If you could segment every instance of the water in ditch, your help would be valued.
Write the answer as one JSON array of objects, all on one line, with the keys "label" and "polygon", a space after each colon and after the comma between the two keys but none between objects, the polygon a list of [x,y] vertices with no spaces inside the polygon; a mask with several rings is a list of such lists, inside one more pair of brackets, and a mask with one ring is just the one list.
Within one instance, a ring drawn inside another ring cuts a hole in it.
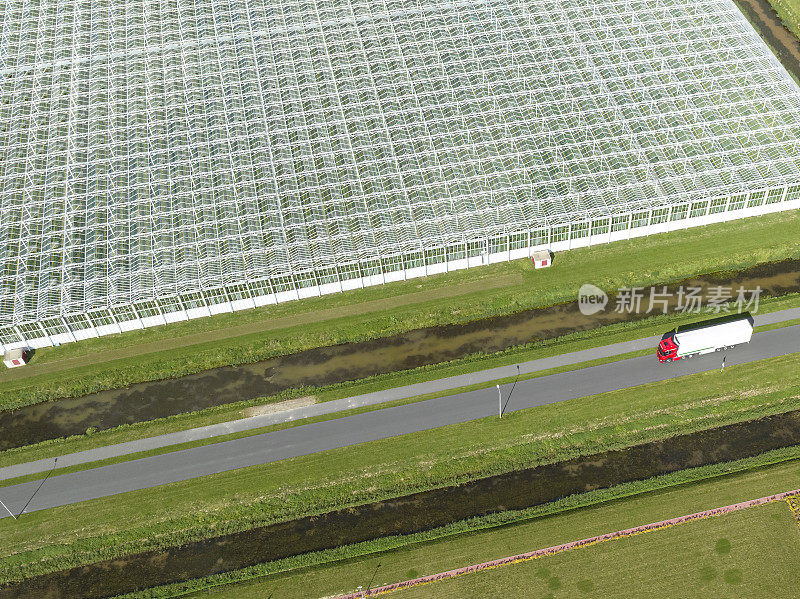
[{"label": "water in ditch", "polygon": [[[78,398],[48,402],[0,413],[0,450],[85,432],[90,426],[102,430],[125,424],[145,421],[234,402],[268,396],[290,388],[328,385],[460,358],[478,352],[490,353],[531,342],[555,338],[571,332],[588,330],[615,323],[644,318],[649,315],[615,312],[613,295],[606,310],[591,316],[581,314],[576,301],[463,324],[432,327],[368,341],[318,348],[255,363],[214,369],[180,378],[137,384],[127,388],[105,391]],[[668,286],[673,292],[680,285],[701,287],[705,290],[717,286],[751,289],[761,286],[763,297],[800,292],[800,259],[755,266],[739,272],[698,277]],[[672,295],[671,306],[677,301],[677,295]]]}]

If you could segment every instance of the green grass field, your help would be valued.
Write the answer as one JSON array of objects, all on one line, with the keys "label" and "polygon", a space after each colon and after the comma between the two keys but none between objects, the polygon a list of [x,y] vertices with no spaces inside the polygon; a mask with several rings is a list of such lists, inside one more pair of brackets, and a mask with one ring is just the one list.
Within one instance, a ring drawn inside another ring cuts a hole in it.
[{"label": "green grass field", "polygon": [[[742,501],[800,487],[800,461],[793,461],[587,507],[533,520],[413,545],[396,550],[216,587],[187,595],[193,599],[263,599],[271,595],[276,599],[307,599],[330,596],[355,590],[357,586],[377,586],[563,543]],[[701,572],[708,578],[711,569],[715,570],[714,586],[700,587],[708,593],[702,597],[751,597],[740,592],[756,579],[750,569],[760,556],[783,567],[796,565],[800,552],[791,550],[796,546],[795,536],[800,535],[785,503],[735,513],[729,516],[744,516],[744,526],[726,516],[685,525],[695,550],[692,559],[705,558],[695,563],[689,560],[679,566],[687,569],[687,582],[698,582]],[[658,535],[683,535],[679,526],[665,530],[541,559],[531,563],[527,583],[544,597],[553,592],[548,585],[550,578],[557,577],[561,585],[555,597],[616,596],[578,592],[577,582],[590,580],[595,591],[602,592],[603,572],[594,572],[591,563],[602,563],[613,572],[614,564],[647,564],[641,571],[658,574],[660,562],[675,567],[675,557],[662,552],[676,550],[667,536],[660,542]],[[486,575],[515,577],[514,569],[526,566],[510,566],[492,573],[469,575],[460,579],[388,596],[449,597],[447,584],[482,585],[477,578]],[[740,550],[763,538],[757,530],[762,526],[774,542],[760,549],[748,566]],[[724,587],[725,570],[742,569],[742,585],[731,589],[729,594],[714,592]],[[496,588],[480,597],[539,597],[537,594],[498,592]],[[718,538],[727,538],[731,543],[731,554],[721,557],[715,550]],[[797,593],[778,593],[770,597],[792,597]],[[539,578],[543,569],[548,570],[551,576]],[[606,551],[621,557],[604,558]],[[754,534],[741,536],[756,527]],[[648,554],[656,557],[645,562]],[[650,597],[646,592],[637,597]]]},{"label": "green grass field", "polygon": [[604,543],[533,561],[466,576],[396,593],[398,599],[426,598],[457,599],[496,597],[535,597],[556,599],[586,596],[612,598],[704,599],[708,597],[768,598],[797,596],[800,590],[797,573],[800,568],[800,531],[790,510],[784,501],[730,514],[675,526],[668,529]]},{"label": "green grass field", "polygon": [[[320,346],[378,337],[436,324],[462,322],[575,299],[578,287],[588,280],[604,288],[672,281],[703,273],[740,268],[760,262],[800,256],[800,241],[796,234],[800,221],[800,213],[790,212],[763,216],[560,253],[552,268],[535,272],[528,260],[505,263],[274,306],[107,337],[40,350],[27,368],[0,372],[0,406],[4,409],[54,398],[74,396],[148,380],[172,377],[223,365],[248,362]],[[768,236],[770,245],[762,244]]]},{"label": "green grass field", "polygon": [[25,515],[20,521],[0,520],[0,534],[4,540],[0,577],[13,574],[17,566],[23,571],[47,570],[160,546],[165,546],[348,505],[357,504],[575,456],[800,407],[800,371],[796,354],[683,378],[680,384],[668,381],[513,413],[502,419],[489,418],[220,474]]}]

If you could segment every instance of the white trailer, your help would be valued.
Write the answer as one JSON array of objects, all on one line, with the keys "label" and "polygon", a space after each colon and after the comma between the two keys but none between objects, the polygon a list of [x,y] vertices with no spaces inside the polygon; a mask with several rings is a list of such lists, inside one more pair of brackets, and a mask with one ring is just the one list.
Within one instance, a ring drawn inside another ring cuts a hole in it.
[{"label": "white trailer", "polygon": [[744,315],[739,318],[729,319],[722,322],[718,319],[705,323],[701,323],[675,331],[664,336],[657,349],[657,356],[660,362],[668,362],[692,356],[704,354],[750,342],[753,330],[753,319],[748,315]]}]

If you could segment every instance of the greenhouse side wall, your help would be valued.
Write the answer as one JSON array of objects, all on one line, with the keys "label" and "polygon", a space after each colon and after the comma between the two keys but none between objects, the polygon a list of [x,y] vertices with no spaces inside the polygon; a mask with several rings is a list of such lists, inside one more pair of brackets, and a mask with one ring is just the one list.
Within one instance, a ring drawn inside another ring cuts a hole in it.
[{"label": "greenhouse side wall", "polygon": [[556,252],[692,227],[800,208],[800,185],[745,193],[729,197],[618,214],[569,224],[557,224],[534,230],[514,232],[497,237],[466,241],[446,248],[438,248],[354,264],[343,265],[337,268],[269,279],[191,294],[57,317],[0,328],[0,351],[22,347],[40,348],[181,321],[312,297],[494,263],[528,257],[537,249],[549,249]]}]

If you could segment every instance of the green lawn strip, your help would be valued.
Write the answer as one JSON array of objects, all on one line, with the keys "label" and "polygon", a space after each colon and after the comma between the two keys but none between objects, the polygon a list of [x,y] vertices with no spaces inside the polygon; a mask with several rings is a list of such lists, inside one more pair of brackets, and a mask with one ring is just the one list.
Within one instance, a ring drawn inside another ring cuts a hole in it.
[{"label": "green lawn strip", "polygon": [[330,414],[312,417],[235,433],[173,445],[165,447],[87,463],[68,467],[54,469],[51,475],[45,472],[17,477],[0,481],[0,488],[8,486],[41,479],[48,476],[65,474],[128,461],[236,439],[359,414],[376,410],[393,407],[490,387],[500,384],[512,383],[516,380],[521,381],[609,363],[650,354],[652,350],[643,350],[584,362],[573,365],[558,367],[519,376],[508,377],[433,393],[416,396],[375,405],[361,407]]},{"label": "green lawn strip", "polygon": [[797,597],[798,587],[796,574],[800,565],[800,534],[786,503],[779,502],[721,516],[688,523],[657,532],[605,543],[531,562],[484,572],[396,593],[397,599],[427,598],[446,599],[461,599],[508,596],[512,597],[531,596],[560,598],[586,596],[623,598],[682,599],[734,596],[752,598]]},{"label": "green lawn strip", "polygon": [[768,325],[762,325],[754,328],[754,332],[762,332],[786,327],[790,326],[794,326],[800,324],[800,319],[794,319]]},{"label": "green lawn strip", "polygon": [[[469,520],[416,535],[393,537],[255,566],[241,570],[125,595],[125,599],[159,599],[179,596],[254,599],[270,595],[287,599],[328,596],[353,591],[358,586],[378,586],[547,547],[769,495],[800,487],[800,448],[795,447],[768,453],[758,457],[725,464],[692,469],[665,476],[574,496],[545,506]],[[781,520],[795,526],[787,506],[781,502],[790,518]],[[547,557],[535,562],[546,567]],[[508,596],[502,593],[488,596]]]},{"label": "green lawn strip", "polygon": [[800,408],[800,371],[796,354],[667,381],[511,413],[502,419],[488,418],[405,435],[47,510],[26,514],[19,522],[0,520],[5,556],[0,559],[0,576],[51,570],[153,548],[164,547],[357,504],[361,504],[491,475],[789,410]]},{"label": "green lawn strip", "polygon": [[[592,282],[604,288],[665,283],[704,273],[739,269],[756,263],[772,261],[800,255],[800,241],[796,235],[800,214],[792,211],[574,250],[559,255],[550,269],[534,271],[529,259],[461,271],[330,296],[201,319],[39,350],[25,378],[17,380],[12,372],[0,373],[0,405],[5,409],[55,398],[72,397],[143,381],[175,377],[224,365],[245,363],[315,347],[374,338],[437,324],[456,323],[572,300],[583,282]],[[93,355],[112,355],[117,348],[144,344],[155,352],[50,373],[34,374],[35,363],[86,356],[88,362]],[[424,291],[441,288],[443,298],[364,313],[361,303],[420,289]],[[261,321],[304,314],[333,306],[351,306],[350,315],[321,321],[305,318],[300,324],[266,332]],[[163,348],[169,338],[208,332],[209,340],[188,346]],[[483,280],[485,290],[453,296],[448,287]],[[230,337],[210,332],[238,327],[251,322],[258,332]],[[491,279],[519,275],[521,284],[491,287]],[[769,247],[760,242],[767,237],[771,240]]]},{"label": "green lawn strip", "polygon": [[[54,457],[85,450],[243,418],[245,408],[313,394],[318,403],[487,369],[641,338],[662,333],[678,325],[705,319],[708,315],[689,315],[673,314],[656,316],[641,321],[614,324],[603,328],[566,335],[560,338],[513,348],[490,355],[478,354],[461,359],[319,388],[296,388],[268,398],[261,398],[209,408],[201,411],[177,415],[166,418],[117,427],[113,429],[44,442],[0,452],[0,467]],[[766,298],[762,303],[760,314],[800,306],[800,295],[794,294],[779,298]],[[756,331],[768,330],[800,322],[795,320],[757,327]],[[433,396],[420,396],[399,403],[429,399]],[[398,403],[388,403],[370,409],[390,407]],[[300,420],[293,425],[303,424],[317,420]],[[358,412],[348,412],[329,417],[339,417]]]}]

